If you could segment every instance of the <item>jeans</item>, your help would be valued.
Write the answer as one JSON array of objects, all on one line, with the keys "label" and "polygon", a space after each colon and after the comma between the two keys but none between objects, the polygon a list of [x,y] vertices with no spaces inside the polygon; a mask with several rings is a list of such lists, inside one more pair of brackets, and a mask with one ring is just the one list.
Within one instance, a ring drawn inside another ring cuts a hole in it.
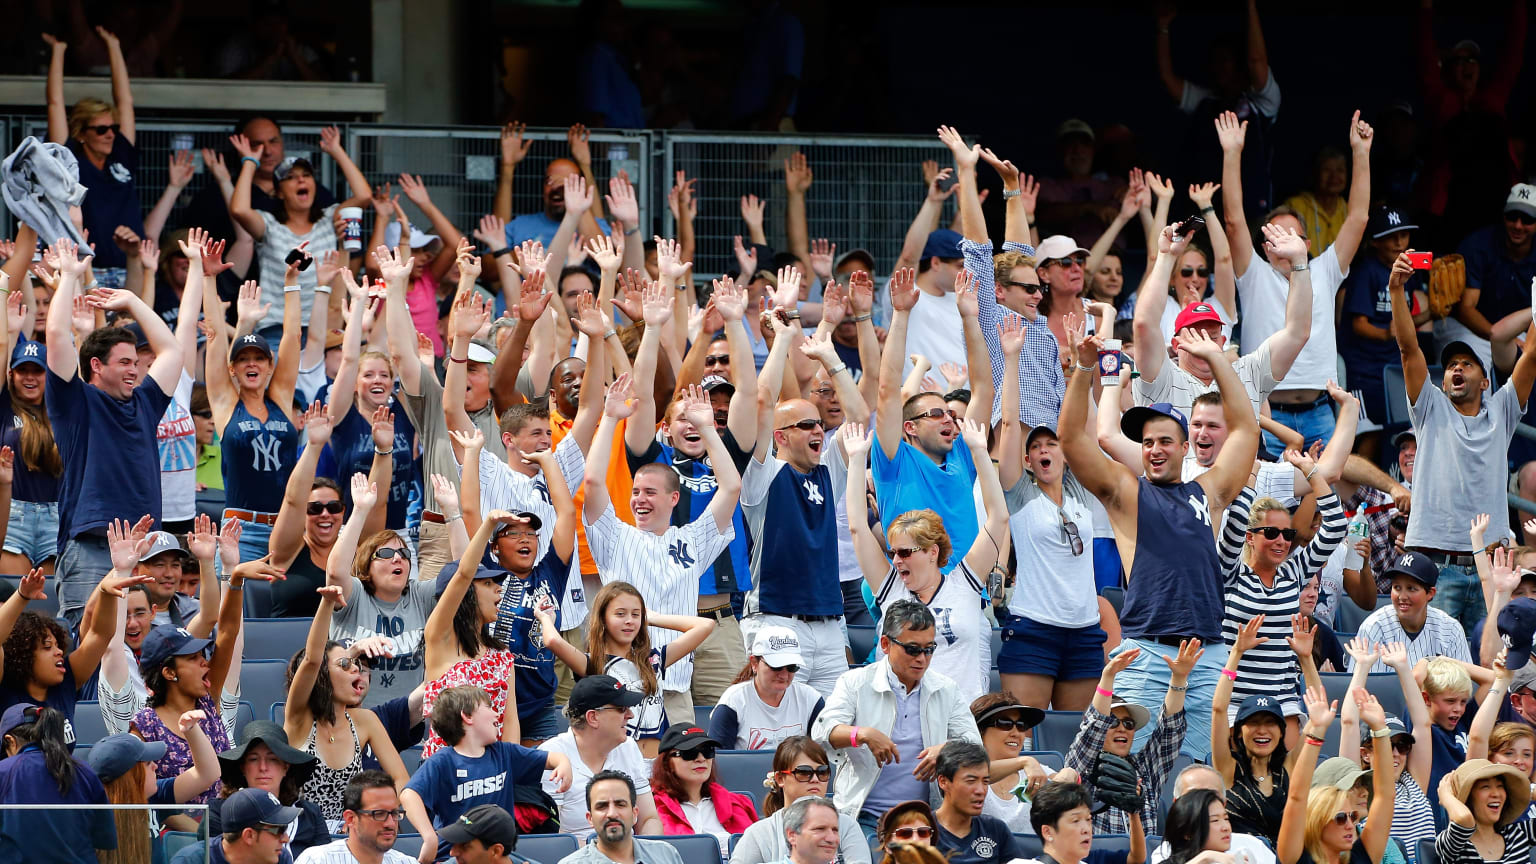
[{"label": "jeans", "polygon": [[[1210,753],[1212,705],[1216,683],[1227,660],[1229,650],[1223,642],[1204,645],[1204,653],[1189,677],[1185,703],[1187,730],[1180,752],[1198,761],[1207,761]],[[1117,698],[1146,707],[1155,719],[1159,715],[1171,676],[1171,670],[1161,657],[1177,655],[1177,648],[1152,641],[1126,638],[1111,655],[1116,656],[1134,647],[1142,651],[1133,663],[1116,677],[1114,689]],[[1137,731],[1133,749],[1139,751],[1154,729],[1155,721]]]},{"label": "jeans", "polygon": [[[1297,412],[1275,410],[1271,404],[1272,419],[1304,436],[1306,448],[1318,441],[1326,442],[1332,435],[1335,424],[1335,419],[1331,405],[1325,402]],[[1263,435],[1263,444],[1270,454],[1279,459],[1284,448],[1278,439],[1266,431]]]},{"label": "jeans", "polygon": [[241,563],[255,560],[267,555],[269,551],[269,542],[273,525],[240,520],[241,526],[241,532],[239,543],[240,559]]},{"label": "jeans", "polygon": [[[883,814],[875,813],[861,810],[857,817],[857,822],[863,830],[865,838],[873,853],[878,847],[878,824]],[[875,856],[873,860],[879,860],[880,856]]]},{"label": "jeans", "polygon": [[1457,565],[1440,565],[1436,595],[1429,601],[1432,607],[1439,609],[1459,622],[1465,632],[1471,633],[1473,628],[1486,614],[1480,582],[1475,570]]},{"label": "jeans", "polygon": [[71,629],[77,630],[87,601],[101,580],[113,567],[106,537],[92,534],[79,534],[65,542],[56,566],[60,612],[58,616],[70,622]]},{"label": "jeans", "polygon": [[872,615],[868,604],[865,599],[866,584],[865,579],[861,579],[845,581],[840,583],[844,604],[844,625],[873,625],[877,623]]}]

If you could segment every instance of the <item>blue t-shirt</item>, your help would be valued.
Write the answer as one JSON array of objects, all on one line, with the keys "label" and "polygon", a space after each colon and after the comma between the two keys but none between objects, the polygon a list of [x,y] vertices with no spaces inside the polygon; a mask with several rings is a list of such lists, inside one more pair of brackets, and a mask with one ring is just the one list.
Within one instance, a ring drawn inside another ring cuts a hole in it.
[{"label": "blue t-shirt", "polygon": [[[1470,720],[1476,711],[1476,705],[1470,701],[1455,730],[1447,731],[1435,722],[1430,724],[1432,751],[1432,762],[1428,788],[1437,788],[1446,774],[1454,772],[1466,759],[1465,749]],[[1448,823],[1444,809],[1435,802],[1436,831],[1444,831]]]},{"label": "blue t-shirt", "polygon": [[45,377],[45,400],[63,465],[59,491],[59,549],[71,538],[86,531],[102,535],[112,518],[150,514],[158,530],[161,513],[160,460],[157,433],[158,425],[171,398],[150,375],[140,381],[127,400],[117,400],[96,387],[85,383],[79,372],[67,382],[49,369]]},{"label": "blue t-shirt", "polygon": [[14,689],[0,684],[0,713],[15,704],[27,704],[50,707],[58,711],[65,716],[65,736],[68,748],[72,753],[77,745],[75,730],[73,724],[79,692],[79,684],[75,679],[73,669],[66,654],[64,677],[62,682],[49,688],[41,702],[32,698],[25,689]]},{"label": "blue t-shirt", "polygon": [[[679,453],[670,445],[655,440],[641,456],[626,453],[631,474],[644,464],[659,463],[671,466],[679,479],[679,499],[672,512],[671,524],[680,528],[690,524],[707,512],[718,486],[714,471],[706,458],[695,459]],[[747,591],[751,589],[750,550],[749,533],[746,529],[742,510],[738,502],[732,518],[734,536],[729,545],[700,576],[698,593],[703,596]],[[725,430],[722,439],[738,472],[744,472],[752,454],[748,451],[743,451],[729,430]]]},{"label": "blue t-shirt", "polygon": [[96,168],[85,155],[83,145],[72,137],[66,144],[78,161],[80,182],[88,191],[82,203],[82,225],[89,233],[96,268],[124,268],[127,264],[126,256],[113,240],[116,227],[125,225],[142,237],[144,233],[142,213],[135,184],[135,175],[139,168],[139,155],[136,148],[120,131],[116,136],[111,152],[102,169]]},{"label": "blue t-shirt", "polygon": [[[12,490],[13,501],[52,503],[59,501],[59,478],[41,470],[34,471],[26,465],[21,444],[21,434],[24,421],[15,408],[9,383],[0,392],[0,445],[9,446],[14,454],[14,480]],[[26,347],[40,352],[45,349],[41,342],[32,342]]]},{"label": "blue t-shirt", "polygon": [[[550,218],[542,211],[518,215],[506,224],[505,230],[508,246],[515,247],[527,240],[538,240],[548,248],[551,244],[560,224],[559,220]],[[610,229],[605,220],[597,219],[597,225],[604,234],[608,234]]]},{"label": "blue t-shirt", "polygon": [[[109,810],[55,810],[37,811],[0,809],[0,861],[15,862],[35,860],[97,864],[95,849],[117,849],[117,838],[113,813]],[[76,776],[67,794],[61,794],[54,779],[47,769],[43,752],[34,744],[29,744],[13,757],[0,761],[0,804],[109,804],[103,785],[91,769],[79,761],[75,762]]]},{"label": "blue t-shirt", "polygon": [[[370,472],[374,455],[371,422],[358,409],[355,403],[334,429],[330,442],[323,451],[317,469],[318,475],[332,478],[341,486],[349,517],[351,509],[350,482],[353,475],[359,473],[366,475]],[[392,476],[387,495],[388,511],[385,527],[393,529],[406,528],[407,510],[413,479],[419,468],[413,452],[414,429],[400,401],[393,400],[390,406],[395,432],[392,459]]]},{"label": "blue t-shirt", "polygon": [[1529,307],[1531,298],[1530,289],[1532,278],[1536,276],[1536,244],[1522,259],[1512,260],[1506,255],[1504,229],[1501,224],[1483,228],[1468,235],[1457,250],[1465,259],[1467,287],[1479,289],[1477,308],[1492,324],[1514,311]]},{"label": "blue t-shirt", "polygon": [[[505,742],[494,742],[481,757],[466,757],[451,747],[445,747],[422,763],[406,787],[419,795],[432,818],[433,827],[438,830],[456,821],[459,816],[476,806],[493,803],[512,813],[515,805],[515,786],[539,784],[545,769],[548,753]],[[439,857],[447,856],[449,844],[440,841]]]},{"label": "blue t-shirt", "polygon": [[[1362,315],[1370,325],[1390,330],[1391,318],[1391,303],[1388,285],[1391,269],[1368,251],[1355,261],[1343,285],[1345,295],[1343,320],[1339,329],[1338,352],[1347,361],[1351,375],[1362,374],[1380,378],[1382,365],[1400,363],[1400,357],[1396,342],[1391,338],[1381,341],[1363,338],[1353,332],[1353,318]],[[1405,289],[1411,309],[1413,292],[1427,290],[1424,272],[1416,271],[1410,278]]]},{"label": "blue t-shirt", "polygon": [[533,614],[535,609],[547,607],[558,628],[560,624],[560,604],[565,592],[571,568],[571,558],[561,558],[551,546],[526,579],[507,574],[496,620],[492,625],[492,634],[505,644],[514,656],[517,709],[520,718],[533,717],[546,710],[553,702],[553,695],[557,685],[553,653],[545,644],[541,626]]},{"label": "blue t-shirt", "polygon": [[603,125],[609,128],[630,129],[646,128],[647,122],[640,92],[628,70],[630,63],[616,47],[604,41],[597,41],[591,45],[578,62],[578,76],[581,105],[587,114],[603,114]]},{"label": "blue t-shirt", "polygon": [[970,549],[979,532],[973,489],[977,473],[968,447],[958,435],[943,464],[938,466],[926,455],[903,439],[893,460],[886,457],[877,436],[871,451],[871,467],[883,530],[898,516],[911,510],[930,509],[940,514],[954,553],[943,572],[951,570]]},{"label": "blue t-shirt", "polygon": [[989,864],[1030,857],[1015,839],[1006,823],[995,817],[986,815],[972,816],[970,833],[962,838],[949,833],[941,824],[934,841],[935,847],[946,856],[950,864]]},{"label": "blue t-shirt", "polygon": [[[397,753],[421,743],[425,730],[425,723],[421,722],[413,724],[411,720],[408,695],[395,698],[370,708],[379,719]],[[382,770],[382,766],[379,762],[370,743],[364,750],[361,757],[363,770]]]}]

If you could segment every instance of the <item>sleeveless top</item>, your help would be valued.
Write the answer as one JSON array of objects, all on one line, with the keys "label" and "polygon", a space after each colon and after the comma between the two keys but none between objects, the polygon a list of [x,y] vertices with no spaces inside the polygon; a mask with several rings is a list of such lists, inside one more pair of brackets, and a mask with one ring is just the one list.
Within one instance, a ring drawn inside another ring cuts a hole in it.
[{"label": "sleeveless top", "polygon": [[1124,639],[1139,639],[1154,636],[1197,636],[1207,645],[1220,642],[1223,605],[1223,580],[1212,527],[1208,495],[1196,481],[1165,485],[1153,483],[1144,478],[1138,478],[1137,546],[1128,581],[1121,621]]},{"label": "sleeveless top", "polygon": [[[430,717],[435,698],[446,688],[457,686],[472,686],[486,691],[491,698],[491,706],[497,716],[498,737],[501,729],[501,718],[507,706],[507,682],[515,673],[515,654],[505,650],[486,650],[473,659],[459,661],[440,677],[425,683],[423,699],[423,715]],[[423,743],[422,759],[428,758],[446,745],[435,729],[430,729]]]},{"label": "sleeveless top", "polygon": [[1272,793],[1265,797],[1246,759],[1238,759],[1233,783],[1226,797],[1229,818],[1234,833],[1246,833],[1263,838],[1272,845],[1277,839],[1289,786],[1289,772],[1282,767],[1272,773]]},{"label": "sleeveless top", "polygon": [[318,761],[314,772],[301,788],[301,798],[309,800],[317,805],[326,819],[328,830],[334,834],[340,832],[343,826],[344,792],[350,780],[362,770],[362,749],[349,712],[343,712],[352,738],[352,758],[342,769],[330,768],[319,755],[317,745],[318,721],[313,721],[310,732],[301,749],[305,752],[316,756]]},{"label": "sleeveless top", "polygon": [[[157,779],[174,778],[191,769],[193,762],[191,751],[186,739],[166,726],[152,707],[145,706],[134,715],[131,724],[144,741],[163,741],[167,746],[167,754],[154,763]],[[207,717],[199,723],[216,752],[223,752],[233,747],[228,730],[223,721],[218,707],[211,698],[205,696],[196,701],[194,709],[204,711]],[[201,792],[187,803],[205,803],[220,796],[221,780],[215,779],[211,786]]]},{"label": "sleeveless top", "polygon": [[300,431],[270,398],[264,398],[268,419],[264,422],[254,417],[240,401],[220,436],[221,452],[227,507],[261,513],[276,513],[282,503],[285,486],[298,457]]},{"label": "sleeveless top", "polygon": [[325,568],[315,565],[308,543],[302,543],[298,554],[287,570],[285,579],[272,582],[272,604],[270,613],[272,617],[313,617],[317,614],[319,597],[315,590],[327,584]]}]

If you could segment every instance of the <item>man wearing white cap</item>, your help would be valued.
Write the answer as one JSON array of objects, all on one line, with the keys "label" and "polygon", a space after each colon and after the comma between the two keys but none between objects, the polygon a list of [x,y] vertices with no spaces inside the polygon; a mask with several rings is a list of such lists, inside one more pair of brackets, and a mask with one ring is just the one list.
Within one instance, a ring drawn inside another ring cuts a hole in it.
[{"label": "man wearing white cap", "polygon": [[151,545],[140,558],[135,575],[149,575],[155,580],[144,585],[151,604],[156,625],[186,626],[199,611],[199,600],[179,593],[178,588],[187,554],[172,535],[165,531],[153,531],[146,536]]},{"label": "man wearing white cap", "polygon": [[711,715],[709,726],[710,737],[736,750],[773,750],[786,737],[809,734],[811,726],[824,704],[823,696],[809,686],[794,679],[803,662],[798,635],[788,627],[769,625],[755,633],[747,666],[751,677],[726,689]]},{"label": "man wearing white cap", "polygon": [[1465,258],[1466,288],[1450,319],[1435,324],[1436,346],[1443,351],[1450,342],[1460,340],[1471,344],[1486,365],[1491,361],[1490,340],[1494,325],[1511,314],[1529,306],[1531,281],[1536,277],[1536,252],[1532,240],[1536,232],[1536,186],[1522,183],[1511,188],[1504,204],[1501,223],[1487,226],[1468,235],[1456,250]]}]

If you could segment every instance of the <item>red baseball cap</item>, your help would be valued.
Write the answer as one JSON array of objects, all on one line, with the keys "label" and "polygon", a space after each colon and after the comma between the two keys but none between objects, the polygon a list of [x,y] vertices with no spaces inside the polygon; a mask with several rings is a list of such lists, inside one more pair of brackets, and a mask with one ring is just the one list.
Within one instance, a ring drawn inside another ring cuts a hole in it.
[{"label": "red baseball cap", "polygon": [[1188,304],[1178,315],[1175,322],[1175,333],[1195,324],[1204,322],[1225,323],[1220,314],[1208,303],[1201,301]]}]

